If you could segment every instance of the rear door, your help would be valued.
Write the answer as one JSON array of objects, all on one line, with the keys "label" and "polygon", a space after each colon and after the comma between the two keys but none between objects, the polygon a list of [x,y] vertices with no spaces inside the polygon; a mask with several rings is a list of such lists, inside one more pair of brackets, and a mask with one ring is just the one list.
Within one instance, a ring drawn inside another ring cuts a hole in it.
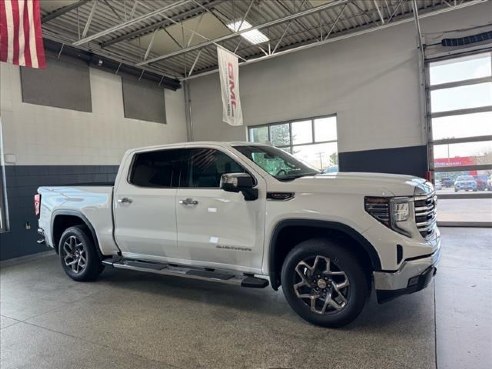
[{"label": "rear door", "polygon": [[114,204],[115,239],[125,257],[144,257],[150,259],[158,259],[164,257],[175,257],[177,253],[176,214],[176,194],[179,177],[186,153],[183,149],[166,149],[152,151],[138,152],[134,155],[127,178],[121,178],[115,187]]},{"label": "rear door", "polygon": [[227,192],[219,188],[222,174],[246,172],[252,174],[251,170],[247,170],[240,164],[225,152],[218,149],[208,148],[190,148],[187,170],[182,172],[182,176],[176,199],[176,206],[178,237],[178,247],[181,258],[193,261],[215,263],[226,265],[260,269],[262,263],[266,201],[264,180],[259,176],[253,174],[260,192],[259,199],[252,201],[246,201],[242,193]]}]

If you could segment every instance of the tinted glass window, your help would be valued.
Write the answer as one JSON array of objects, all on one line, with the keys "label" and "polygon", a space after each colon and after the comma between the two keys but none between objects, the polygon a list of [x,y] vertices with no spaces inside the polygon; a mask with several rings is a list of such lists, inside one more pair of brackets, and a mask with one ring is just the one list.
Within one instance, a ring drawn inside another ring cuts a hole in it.
[{"label": "tinted glass window", "polygon": [[202,149],[190,149],[190,159],[187,174],[182,176],[181,187],[220,188],[221,175],[228,173],[246,173],[245,169],[223,152],[213,149]]},{"label": "tinted glass window", "polygon": [[148,152],[136,154],[130,176],[130,183],[143,187],[161,188],[178,187],[180,173],[186,168],[187,150],[180,149],[174,150],[164,150]]}]

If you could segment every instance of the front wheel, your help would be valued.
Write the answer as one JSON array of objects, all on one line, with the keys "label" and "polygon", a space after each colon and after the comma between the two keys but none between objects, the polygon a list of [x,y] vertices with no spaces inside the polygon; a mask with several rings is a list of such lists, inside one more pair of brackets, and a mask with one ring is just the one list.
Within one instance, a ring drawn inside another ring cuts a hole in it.
[{"label": "front wheel", "polygon": [[59,246],[59,253],[63,269],[68,276],[74,280],[79,281],[90,281],[96,279],[103,269],[103,265],[96,251],[94,243],[87,233],[87,228],[80,226],[74,226],[65,230],[60,239]]},{"label": "front wheel", "polygon": [[341,327],[353,321],[361,312],[367,299],[369,290],[367,279],[361,266],[353,255],[336,243],[323,239],[314,239],[299,243],[287,256],[282,267],[281,278],[283,292],[291,308],[305,320],[313,324],[326,327]]}]

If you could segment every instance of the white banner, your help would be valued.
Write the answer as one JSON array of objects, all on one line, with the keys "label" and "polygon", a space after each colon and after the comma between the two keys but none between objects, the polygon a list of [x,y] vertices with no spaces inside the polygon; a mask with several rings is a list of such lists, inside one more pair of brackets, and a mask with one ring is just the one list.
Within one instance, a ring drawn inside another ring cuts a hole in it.
[{"label": "white banner", "polygon": [[243,124],[243,119],[239,93],[238,59],[236,55],[220,47],[217,47],[219,70],[223,108],[223,121],[234,126],[239,126]]}]

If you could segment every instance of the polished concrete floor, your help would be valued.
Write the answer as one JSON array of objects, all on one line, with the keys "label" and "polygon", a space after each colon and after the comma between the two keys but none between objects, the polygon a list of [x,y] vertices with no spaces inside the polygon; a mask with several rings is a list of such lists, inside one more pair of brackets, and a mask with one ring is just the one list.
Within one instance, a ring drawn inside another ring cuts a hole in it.
[{"label": "polished concrete floor", "polygon": [[492,369],[492,228],[442,228],[443,240],[443,256],[439,267],[435,285],[437,341],[437,360],[439,369]]},{"label": "polished concrete floor", "polygon": [[[19,368],[53,369],[62,368],[369,368],[436,368],[436,351],[439,368],[491,368],[491,331],[489,315],[491,308],[491,231],[486,229],[443,229],[444,254],[436,282],[424,291],[378,306],[373,297],[361,316],[348,327],[336,330],[318,328],[304,322],[291,311],[281,293],[270,289],[254,290],[133,272],[106,270],[98,281],[93,283],[75,283],[65,276],[56,257],[51,256],[15,265],[3,266],[0,274],[1,356],[0,368]],[[469,260],[473,266],[468,267],[463,260]]]}]

